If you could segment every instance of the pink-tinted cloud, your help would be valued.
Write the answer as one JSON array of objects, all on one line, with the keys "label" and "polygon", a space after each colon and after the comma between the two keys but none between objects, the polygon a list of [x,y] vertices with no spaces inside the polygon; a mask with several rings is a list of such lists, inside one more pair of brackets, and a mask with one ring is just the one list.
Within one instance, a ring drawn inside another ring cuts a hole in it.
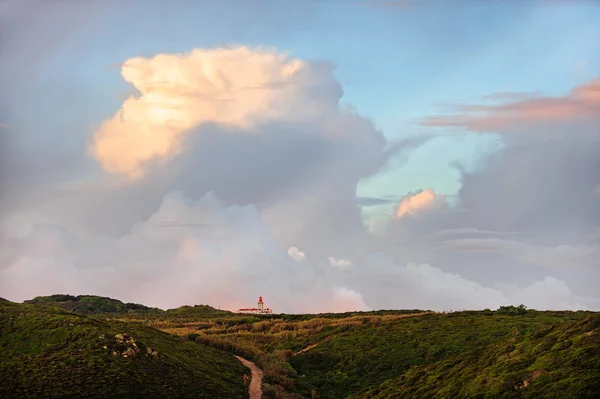
[{"label": "pink-tinted cloud", "polygon": [[434,208],[439,202],[445,200],[444,196],[437,195],[433,189],[429,188],[415,193],[410,193],[403,197],[396,207],[395,215],[398,219],[406,215],[412,214]]},{"label": "pink-tinted cloud", "polygon": [[108,172],[138,177],[143,174],[142,164],[153,159],[165,159],[181,152],[180,146],[184,136],[203,123],[214,123],[233,126],[243,130],[257,123],[275,119],[298,120],[317,117],[338,107],[339,92],[335,89],[330,97],[314,93],[314,87],[330,87],[338,85],[329,68],[323,68],[269,49],[251,49],[244,47],[233,48],[195,49],[186,54],[159,54],[151,58],[132,58],[123,63],[121,73],[125,81],[131,83],[141,94],[129,96],[115,116],[104,121],[95,134],[91,153]]},{"label": "pink-tinted cloud", "polygon": [[486,96],[487,99],[497,100],[501,99],[506,101],[499,104],[485,105],[465,105],[456,107],[458,113],[451,115],[425,117],[421,122],[424,126],[443,127],[460,127],[475,131],[499,131],[513,127],[548,122],[560,122],[568,120],[578,120],[600,119],[600,77],[583,85],[574,88],[566,95],[559,97],[520,97],[515,93]]}]

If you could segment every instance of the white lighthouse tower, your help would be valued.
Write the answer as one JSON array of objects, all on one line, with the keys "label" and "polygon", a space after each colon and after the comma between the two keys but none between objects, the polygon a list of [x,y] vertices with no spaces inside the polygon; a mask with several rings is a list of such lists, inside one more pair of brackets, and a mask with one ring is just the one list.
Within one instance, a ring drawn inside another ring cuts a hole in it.
[{"label": "white lighthouse tower", "polygon": [[262,296],[259,296],[258,303],[258,311],[259,313],[263,313],[264,311],[264,304],[262,298]]}]

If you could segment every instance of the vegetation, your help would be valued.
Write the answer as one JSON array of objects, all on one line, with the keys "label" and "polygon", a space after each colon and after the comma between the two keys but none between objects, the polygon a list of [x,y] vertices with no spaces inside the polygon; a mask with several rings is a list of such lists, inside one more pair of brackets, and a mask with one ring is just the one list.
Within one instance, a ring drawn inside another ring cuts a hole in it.
[{"label": "vegetation", "polygon": [[132,303],[124,303],[118,300],[110,298],[90,295],[79,296],[75,296],[63,294],[58,294],[49,296],[39,296],[31,300],[24,302],[26,303],[47,305],[57,307],[81,314],[127,313],[158,314],[165,312],[160,309],[147,307],[143,305]]},{"label": "vegetation", "polygon": [[[194,374],[199,381],[219,380],[223,389],[242,391],[241,377],[248,370],[231,362],[231,354],[236,354],[255,362],[264,372],[263,391],[266,398],[406,398],[450,397],[479,398],[494,397],[585,398],[600,397],[600,314],[591,312],[542,312],[528,309],[524,306],[504,306],[496,310],[439,313],[417,310],[362,312],[310,315],[244,315],[218,310],[205,305],[195,305],[159,312],[127,312],[85,317],[43,307],[39,311],[72,318],[111,329],[108,337],[124,333],[154,350],[162,340],[175,340],[178,350],[172,350],[170,360],[187,371],[168,378],[149,386],[161,393],[175,385],[179,387]],[[124,347],[118,347],[119,356],[104,357],[104,373],[108,363],[119,361],[116,374],[124,370],[129,358],[122,358]],[[12,352],[32,339],[27,333],[21,336],[21,344],[6,344],[2,335],[0,350],[10,346]],[[221,359],[220,373],[210,372],[205,359]],[[153,366],[159,358],[150,355],[142,358],[135,357],[132,362],[147,361]],[[201,352],[201,356],[177,352],[184,346]],[[99,362],[88,354],[77,360]],[[237,397],[224,391],[213,397]],[[109,353],[118,343],[110,341],[107,345]],[[52,342],[57,345],[65,340],[64,335]],[[78,337],[81,342],[86,334],[82,331]],[[63,368],[63,372],[73,373],[72,368]],[[54,334],[44,333],[45,341]],[[127,380],[124,376],[120,383],[125,386]],[[23,355],[11,355],[22,360]]]},{"label": "vegetation", "polygon": [[241,376],[248,371],[230,354],[197,344],[142,325],[104,320],[45,306],[0,302],[0,397],[7,398],[75,397],[96,398],[120,397],[169,398],[215,398],[219,397],[244,398],[244,388]]},{"label": "vegetation", "polygon": [[515,337],[472,351],[424,366],[413,367],[402,375],[351,397],[356,399],[445,397],[542,398],[600,398],[600,318],[595,316],[576,322],[571,322],[541,327],[520,338]]}]

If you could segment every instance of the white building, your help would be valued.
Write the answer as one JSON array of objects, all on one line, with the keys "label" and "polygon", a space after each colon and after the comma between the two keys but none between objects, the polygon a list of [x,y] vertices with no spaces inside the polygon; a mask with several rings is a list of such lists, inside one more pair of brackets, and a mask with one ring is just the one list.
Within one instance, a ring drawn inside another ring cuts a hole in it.
[{"label": "white building", "polygon": [[272,314],[272,310],[269,308],[264,308],[264,304],[263,301],[262,296],[259,296],[258,302],[257,304],[257,308],[242,308],[237,310],[237,313],[254,314]]}]

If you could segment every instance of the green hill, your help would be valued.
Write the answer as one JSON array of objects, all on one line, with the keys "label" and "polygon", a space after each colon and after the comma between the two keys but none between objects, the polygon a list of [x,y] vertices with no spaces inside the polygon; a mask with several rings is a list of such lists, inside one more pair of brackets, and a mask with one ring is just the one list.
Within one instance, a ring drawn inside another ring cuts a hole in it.
[{"label": "green hill", "polygon": [[463,353],[429,365],[413,367],[400,377],[389,380],[376,387],[351,397],[355,399],[416,398],[446,397],[451,398],[484,397],[496,398],[600,398],[600,317],[595,316],[578,322],[571,322],[539,329],[520,338],[511,338],[474,351]]},{"label": "green hill", "polygon": [[[314,390],[320,399],[333,398],[467,397],[535,397],[566,397],[573,398],[600,397],[600,346],[598,342],[600,314],[592,312],[537,311],[513,306],[491,311],[472,311],[443,314],[430,312],[398,311],[354,313],[344,316],[312,315],[231,316],[176,325],[166,314],[154,326],[178,335],[192,337],[198,342],[235,353],[255,361],[264,371],[266,396],[275,398],[292,397],[312,397]],[[548,381],[548,387],[540,389],[543,381]],[[529,384],[521,389],[519,384]]]},{"label": "green hill", "polygon": [[39,304],[57,307],[77,313],[82,314],[126,313],[157,314],[165,313],[162,309],[148,307],[143,305],[132,303],[124,303],[120,300],[104,297],[89,295],[76,296],[65,294],[58,294],[49,296],[39,296],[27,301],[23,303]]},{"label": "green hill", "polygon": [[183,306],[173,309],[166,310],[168,315],[180,319],[188,319],[197,320],[200,318],[205,318],[224,317],[234,315],[232,312],[223,310],[216,309],[210,306],[206,305],[195,305],[193,306]]},{"label": "green hill", "polygon": [[139,324],[105,320],[73,313],[55,308],[30,304],[19,304],[1,301],[0,309],[0,398],[64,398],[68,397],[87,398],[129,398],[133,397],[156,398],[244,398],[242,375],[248,371],[230,354],[177,337]]},{"label": "green hill", "polygon": [[[353,398],[441,397],[499,397],[495,395],[477,396],[494,392],[512,397],[521,397],[512,386],[529,377],[533,370],[539,368],[556,384],[571,387],[566,397],[573,398],[586,397],[587,392],[594,390],[600,395],[596,381],[600,381],[600,315],[581,312],[544,312],[528,311],[527,314],[509,316],[470,312],[447,314],[433,314],[387,321],[377,325],[358,326],[339,333],[307,352],[291,357],[290,362],[298,374],[305,377],[297,379],[297,388],[307,397],[312,388],[316,388],[321,398],[342,398],[354,393]],[[378,387],[369,392],[369,396],[363,391],[372,387]],[[483,384],[471,390],[469,384]],[[504,358],[507,353],[511,353],[510,360]],[[529,392],[537,392],[533,387]]]},{"label": "green hill", "polygon": [[206,305],[187,306],[158,312],[129,309],[107,313],[107,304],[123,303],[101,297],[92,308],[105,316],[84,316],[38,304],[49,303],[54,306],[70,301],[53,295],[51,300],[37,300],[25,305],[0,302],[0,350],[3,355],[0,370],[0,398],[6,392],[16,392],[16,397],[52,396],[105,397],[204,397],[227,398],[241,397],[243,391],[241,375],[248,372],[230,356],[237,354],[254,361],[264,372],[264,398],[349,398],[353,399],[418,398],[600,398],[600,312],[529,311],[523,306],[506,306],[494,311],[468,311],[445,314],[415,310],[363,312],[311,315],[244,315],[218,310]]}]

